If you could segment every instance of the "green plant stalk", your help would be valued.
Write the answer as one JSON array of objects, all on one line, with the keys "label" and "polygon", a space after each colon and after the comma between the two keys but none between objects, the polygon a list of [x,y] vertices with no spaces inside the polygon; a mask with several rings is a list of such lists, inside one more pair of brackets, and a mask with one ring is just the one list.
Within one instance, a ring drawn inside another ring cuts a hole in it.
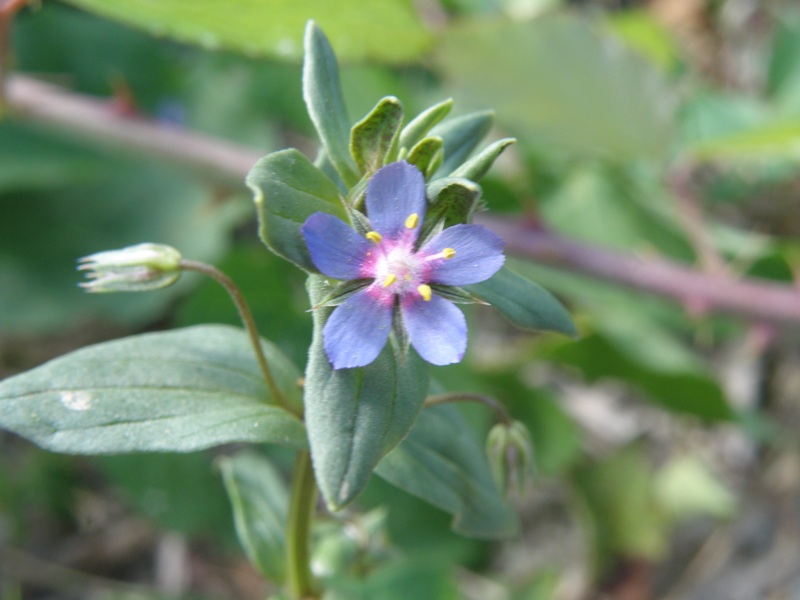
[{"label": "green plant stalk", "polygon": [[296,456],[294,468],[286,537],[287,541],[287,575],[290,600],[307,600],[319,597],[314,590],[313,579],[310,568],[310,545],[311,531],[317,495],[317,490],[309,451],[299,451]]},{"label": "green plant stalk", "polygon": [[228,293],[237,309],[244,327],[248,334],[261,371],[269,389],[278,404],[283,408],[297,415],[297,409],[291,406],[278,386],[270,368],[262,347],[259,333],[250,308],[240,290],[231,278],[218,269],[208,264],[192,260],[182,259],[179,264],[183,270],[198,272],[210,277],[219,283]]},{"label": "green plant stalk", "polygon": [[462,392],[454,392],[428,396],[424,403],[424,407],[457,402],[475,402],[483,405],[493,411],[498,422],[510,425],[513,421],[512,417],[504,405],[497,400],[491,397],[479,394]]}]

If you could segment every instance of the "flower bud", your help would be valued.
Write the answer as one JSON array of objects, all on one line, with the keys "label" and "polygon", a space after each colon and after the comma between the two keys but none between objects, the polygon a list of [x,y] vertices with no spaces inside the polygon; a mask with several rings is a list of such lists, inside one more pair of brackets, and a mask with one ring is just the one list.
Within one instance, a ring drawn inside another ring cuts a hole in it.
[{"label": "flower bud", "polygon": [[154,290],[169,286],[179,279],[182,270],[180,264],[182,257],[177,250],[169,246],[158,244],[146,243],[120,249],[96,253],[80,259],[78,269],[87,272],[88,281],[78,284],[89,292],[129,292]]},{"label": "flower bud", "polygon": [[500,489],[505,493],[513,490],[520,494],[524,488],[525,481],[532,473],[532,464],[533,452],[530,435],[526,426],[517,420],[510,423],[500,423],[494,426],[490,431],[487,438],[487,450],[490,466]]}]

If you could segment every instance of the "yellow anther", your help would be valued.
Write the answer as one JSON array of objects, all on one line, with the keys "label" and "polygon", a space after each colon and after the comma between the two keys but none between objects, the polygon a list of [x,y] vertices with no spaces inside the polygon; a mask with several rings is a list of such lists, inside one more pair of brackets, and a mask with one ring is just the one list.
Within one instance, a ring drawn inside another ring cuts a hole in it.
[{"label": "yellow anther", "polygon": [[416,228],[419,222],[419,216],[417,213],[413,213],[408,216],[405,222],[405,228],[412,229]]},{"label": "yellow anther", "polygon": [[450,259],[454,257],[456,253],[455,249],[447,247],[442,250],[442,254],[445,259]]},{"label": "yellow anther", "polygon": [[388,274],[385,279],[383,283],[383,286],[388,288],[390,286],[397,281],[397,278],[395,274]]},{"label": "yellow anther", "polygon": [[423,285],[418,286],[417,290],[422,297],[424,301],[430,301],[432,296],[432,291],[430,286],[425,284],[421,284]]},{"label": "yellow anther", "polygon": [[382,235],[375,231],[371,231],[367,233],[365,237],[369,240],[376,244],[380,244],[382,240]]}]

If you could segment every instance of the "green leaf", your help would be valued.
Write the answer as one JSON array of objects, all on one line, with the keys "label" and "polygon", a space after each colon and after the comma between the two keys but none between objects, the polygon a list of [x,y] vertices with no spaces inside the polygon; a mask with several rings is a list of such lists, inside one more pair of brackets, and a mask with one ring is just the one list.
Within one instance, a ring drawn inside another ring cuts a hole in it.
[{"label": "green leaf", "polygon": [[781,120],[763,124],[741,131],[700,142],[687,149],[698,160],[763,160],[780,158],[796,160],[800,155],[800,121],[794,120]]},{"label": "green leaf", "polygon": [[453,99],[447,99],[425,110],[407,124],[400,133],[400,147],[410,149],[423,139],[433,127],[449,114],[453,105]]},{"label": "green leaf", "polygon": [[[448,177],[436,180],[427,186],[426,193],[430,203],[428,214],[426,218],[432,225],[443,221],[445,228],[458,224],[470,222],[478,208],[482,192],[479,185],[467,179],[453,178]],[[421,237],[424,238],[428,231],[424,231]]]},{"label": "green leaf", "polygon": [[534,20],[514,22],[497,19],[479,19],[463,22],[447,29],[442,40],[439,64],[463,94],[486,106],[493,106],[503,122],[515,130],[539,139],[546,145],[555,142],[571,151],[592,156],[612,156],[618,159],[664,158],[672,149],[676,97],[663,73],[643,57],[597,25],[573,12],[560,11]]},{"label": "green leaf", "polygon": [[468,536],[492,539],[512,535],[518,527],[516,514],[503,499],[494,482],[483,448],[454,406],[434,406],[423,411],[408,436],[399,447],[385,457],[378,466],[376,473],[394,485],[429,502],[454,516],[452,527],[457,532]]},{"label": "green leaf", "polygon": [[668,523],[665,515],[660,509],[655,496],[652,469],[642,448],[637,445],[630,445],[602,463],[585,466],[575,474],[575,489],[586,505],[584,517],[590,520],[588,529],[593,534],[595,557],[601,569],[616,556],[654,560],[662,558],[668,550]]},{"label": "green leaf", "polygon": [[618,167],[595,164],[576,167],[562,177],[561,187],[556,193],[545,195],[541,204],[541,217],[549,226],[573,239],[628,251],[634,248],[657,248],[665,254],[688,262],[694,260],[694,251],[686,240],[685,230],[680,226],[674,208],[674,199],[658,178],[640,173],[636,175]]},{"label": "green leaf", "polygon": [[420,236],[423,244],[432,236],[442,230],[443,227],[451,227],[460,223],[469,223],[478,208],[482,192],[481,188],[478,184],[466,179],[457,179],[450,177],[445,177],[429,183],[425,191],[428,198],[429,206],[427,215]]},{"label": "green leaf", "polygon": [[[648,357],[634,356],[635,350],[616,344],[617,340],[598,334],[589,334],[577,341],[562,346],[546,354],[544,358],[573,366],[580,370],[588,382],[592,382],[614,378],[628,383],[642,391],[647,398],[674,412],[693,415],[710,422],[731,421],[735,414],[716,381],[696,367],[688,371],[673,370],[673,364],[664,369],[656,368],[652,363],[657,355],[672,356],[672,350],[647,350]],[[656,337],[652,343],[645,331],[638,336],[639,353],[650,344],[657,345],[661,342]]]},{"label": "green leaf", "polygon": [[656,475],[654,485],[656,496],[659,504],[673,521],[685,520],[697,516],[712,516],[718,518],[730,518],[735,514],[737,507],[737,499],[730,489],[707,468],[698,457],[687,455],[674,456]]},{"label": "green leaf", "polygon": [[279,472],[266,457],[248,450],[231,457],[223,457],[218,463],[233,510],[234,522],[238,538],[250,561],[259,571],[274,582],[284,581],[286,566],[285,562],[286,548],[285,531],[288,512],[289,496],[285,483]]},{"label": "green leaf", "polygon": [[328,158],[347,186],[352,187],[358,180],[349,150],[350,124],[342,94],[337,59],[328,40],[320,28],[312,21],[307,24],[305,38],[305,56],[303,66],[303,95],[309,115],[317,131]]},{"label": "green leaf", "polygon": [[[231,527],[230,508],[223,485],[213,467],[213,450],[187,453],[155,453],[149,452],[95,457],[90,463],[114,489],[114,495],[124,500],[125,505],[134,508],[139,513],[157,523],[159,527],[193,536],[207,536],[225,544],[234,543],[235,539]],[[198,494],[197,490],[203,490],[203,494]]]},{"label": "green leaf", "polygon": [[[252,213],[244,197],[214,203],[215,193],[207,185],[174,169],[137,162],[123,164],[107,156],[83,183],[51,190],[19,191],[0,197],[0,331],[9,334],[63,332],[79,323],[104,320],[114,324],[139,325],[154,322],[179,297],[184,297],[196,279],[186,277],[171,287],[153,294],[87,294],[77,286],[80,276],[75,267],[76,258],[100,251],[150,241],[168,244],[197,260],[215,262],[230,244],[230,231]],[[77,158],[83,155],[76,144],[72,153]],[[44,186],[47,174],[42,172]]]},{"label": "green leaf", "polygon": [[[314,311],[315,332],[310,351],[305,380],[305,414],[316,479],[325,499],[331,510],[338,510],[353,500],[365,486],[379,460],[405,437],[412,426],[427,394],[428,384],[427,364],[412,350],[402,362],[390,341],[374,362],[363,368],[334,370],[325,354],[321,332],[330,310],[322,308]],[[321,277],[311,276],[308,284],[311,304],[315,305],[331,292],[331,286]]]},{"label": "green leaf", "polygon": [[378,569],[367,570],[358,577],[340,578],[326,583],[326,590],[322,600],[407,600],[411,598],[430,600],[460,600],[464,598],[458,588],[452,568],[444,568],[438,564],[433,564],[423,556],[394,556],[392,561]]},{"label": "green leaf", "polygon": [[504,266],[489,280],[466,287],[468,291],[491,304],[516,326],[528,330],[538,330],[558,332],[573,337],[577,336],[577,331],[568,312],[555,297],[546,290]]},{"label": "green leaf", "polygon": [[767,74],[766,85],[769,94],[783,105],[797,106],[798,99],[797,85],[800,80],[800,13],[795,6],[786,5],[775,11],[772,26],[773,30]]},{"label": "green leaf", "polygon": [[434,127],[430,132],[431,136],[442,137],[444,144],[444,161],[438,172],[439,177],[451,175],[470,155],[488,133],[494,121],[494,111],[479,111],[448,120]]},{"label": "green leaf", "polygon": [[398,99],[390,96],[381,99],[372,111],[363,119],[352,128],[350,142],[351,153],[357,165],[363,174],[371,173],[377,170],[392,159],[392,152],[396,157],[397,143],[397,138],[403,118],[403,110],[402,105]]},{"label": "green leaf", "polygon": [[0,194],[24,190],[39,190],[56,189],[65,185],[91,181],[98,171],[108,166],[103,158],[78,144],[71,144],[62,140],[53,138],[29,128],[5,121],[0,127],[0,162],[4,167],[0,173]]},{"label": "green leaf", "polygon": [[460,177],[477,182],[486,174],[503,151],[509,146],[517,142],[512,138],[504,138],[493,143],[476,155],[465,162],[459,167],[455,169],[451,175],[453,177]]},{"label": "green leaf", "polygon": [[405,159],[409,163],[418,167],[428,180],[440,166],[443,159],[443,139],[436,137],[426,137],[416,144],[409,152]]},{"label": "green leaf", "polygon": [[204,0],[65,0],[70,3],[108,18],[141,28],[157,36],[202,46],[210,50],[227,49],[253,56],[295,60],[300,58],[302,49],[300,33],[308,19],[313,18],[322,24],[333,40],[341,55],[349,59],[369,59],[382,62],[403,63],[419,58],[430,45],[431,35],[424,27],[412,5],[404,0],[381,0],[377,2],[365,2],[361,0],[338,0],[334,3],[315,0],[295,0],[289,3],[279,0],[238,0],[234,3]]},{"label": "green leaf", "polygon": [[260,237],[272,251],[308,271],[316,272],[300,229],[307,218],[317,212],[328,213],[345,220],[345,215],[336,186],[300,152],[294,149],[287,149],[267,155],[257,162],[247,176],[246,183],[253,192],[259,219]]},{"label": "green leaf", "polygon": [[[106,454],[142,451],[188,452],[231,442],[268,442],[300,447],[305,446],[305,430],[299,419],[275,404],[264,382],[246,335],[242,330],[226,326],[200,326],[164,333],[152,333],[99,344],[75,351],[27,372],[0,382],[0,426],[16,433],[49,450],[79,454]],[[264,341],[263,347],[281,390],[298,403],[298,370],[271,344]]]}]

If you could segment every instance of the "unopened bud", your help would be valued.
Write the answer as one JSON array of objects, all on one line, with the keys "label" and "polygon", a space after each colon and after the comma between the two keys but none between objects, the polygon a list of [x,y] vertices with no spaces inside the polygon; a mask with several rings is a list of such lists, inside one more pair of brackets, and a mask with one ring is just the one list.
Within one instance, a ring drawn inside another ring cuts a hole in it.
[{"label": "unopened bud", "polygon": [[146,243],[115,250],[100,252],[80,259],[78,269],[87,272],[88,281],[78,284],[89,292],[130,292],[155,290],[171,285],[179,278],[182,270],[180,264],[182,257],[177,250],[169,246],[158,244]]},{"label": "unopened bud", "polygon": [[499,487],[504,494],[512,490],[521,493],[527,479],[531,475],[533,452],[530,435],[526,426],[518,421],[514,421],[510,424],[500,423],[494,426],[490,431],[487,438],[487,453],[492,471]]}]

